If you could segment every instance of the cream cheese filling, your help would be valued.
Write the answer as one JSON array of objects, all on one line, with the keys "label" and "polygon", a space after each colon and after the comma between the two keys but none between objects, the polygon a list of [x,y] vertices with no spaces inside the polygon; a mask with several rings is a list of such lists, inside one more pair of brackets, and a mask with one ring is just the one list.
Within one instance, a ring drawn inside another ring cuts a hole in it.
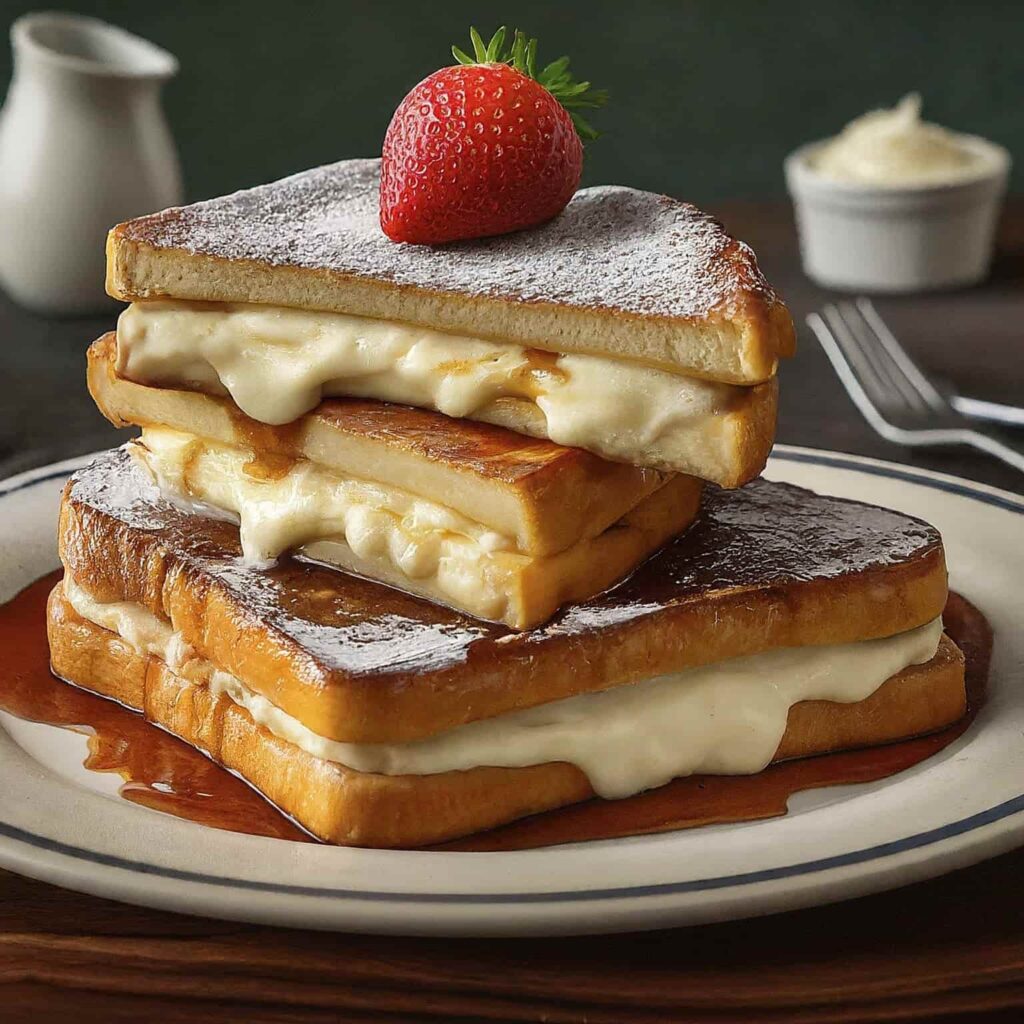
[{"label": "cream cheese filling", "polygon": [[487,409],[502,398],[533,402],[546,419],[546,435],[557,443],[628,461],[643,453],[646,458],[672,465],[694,434],[731,405],[742,388],[677,375],[637,363],[588,355],[552,355],[512,344],[439,332],[410,324],[272,306],[149,300],[130,305],[118,319],[118,374],[142,383],[165,386],[192,386],[229,395],[248,416],[269,424],[287,424],[317,406],[323,397],[348,395],[432,408],[452,417],[487,419]]},{"label": "cream cheese filling", "polygon": [[[779,649],[589,694],[584,694],[466,724],[423,740],[394,744],[344,743],[316,734],[232,675],[211,666],[207,675],[211,690],[247,710],[257,724],[315,757],[339,763],[357,771],[390,775],[425,775],[484,766],[519,767],[565,761],[580,767],[599,796],[618,799],[690,774],[753,774],[767,767],[784,735],[790,708],[804,699],[851,703],[866,699],[892,676],[912,664],[924,664],[935,655],[942,632],[941,618],[895,636],[846,644]],[[65,595],[79,616],[117,634],[138,651],[160,657],[175,671],[197,655],[170,626],[134,602],[99,603],[66,575]]]},{"label": "cream cheese filling", "polygon": [[[501,619],[505,614],[509,591],[508,574],[511,563],[529,556],[516,554],[516,542],[446,507],[388,485],[336,475],[302,458],[288,463],[280,474],[252,476],[247,471],[253,454],[244,449],[216,443],[164,427],[147,427],[129,449],[153,480],[164,499],[193,510],[225,515],[239,524],[243,559],[250,564],[267,564],[286,551],[301,551],[319,560],[331,561],[329,542],[342,543],[367,565],[385,564],[410,581],[421,581],[461,608],[485,619]],[[502,565],[493,556],[501,551],[505,557]]]}]

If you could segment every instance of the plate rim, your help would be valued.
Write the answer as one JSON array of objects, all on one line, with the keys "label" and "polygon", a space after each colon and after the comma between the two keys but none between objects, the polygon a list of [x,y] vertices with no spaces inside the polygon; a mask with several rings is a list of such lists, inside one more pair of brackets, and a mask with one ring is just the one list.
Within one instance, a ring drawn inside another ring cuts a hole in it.
[{"label": "plate rim", "polygon": [[[1024,792],[998,804],[937,827],[842,854],[717,877],[579,890],[484,893],[382,891],[313,886],[235,878],[161,866],[90,850],[31,833],[0,820],[0,836],[45,852],[138,876],[155,877],[225,890],[369,903],[470,906],[573,903],[606,904],[616,901],[726,890],[786,879],[806,879],[822,872],[880,861],[968,835],[1024,812]],[[922,485],[1024,515],[1024,496],[952,475],[852,454],[798,446],[776,445],[772,456],[780,460],[850,470]],[[0,481],[0,498],[71,474],[99,453],[91,453],[31,469]],[[462,855],[491,859],[501,853],[475,853]],[[963,861],[964,848],[949,851]],[[864,876],[857,875],[849,879],[852,884]],[[24,862],[15,853],[10,860]],[[0,862],[8,860],[0,849]],[[927,877],[918,871],[914,878]]]}]

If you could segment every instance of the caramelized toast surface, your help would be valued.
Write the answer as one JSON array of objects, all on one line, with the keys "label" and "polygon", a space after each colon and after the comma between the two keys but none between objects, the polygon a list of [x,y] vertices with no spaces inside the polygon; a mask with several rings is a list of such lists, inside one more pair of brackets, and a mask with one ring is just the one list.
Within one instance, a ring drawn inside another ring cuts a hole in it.
[{"label": "caramelized toast surface", "polygon": [[[79,617],[64,598],[59,584],[50,598],[48,624],[54,671],[63,678],[142,712],[147,719],[198,748],[241,776],[321,839],[334,843],[375,847],[415,847],[456,838],[532,814],[584,800],[594,795],[585,775],[570,763],[551,763],[523,768],[483,767],[428,776],[388,776],[363,773],[315,757],[257,725],[247,711],[195,681],[179,677],[159,658],[138,654],[117,635]],[[960,719],[965,709],[963,656],[945,635],[934,658],[926,664],[912,666],[892,677],[865,701],[849,704],[810,700],[793,706],[775,760],[875,745],[934,731]]]},{"label": "caramelized toast surface", "polygon": [[706,491],[696,524],[609,592],[561,611],[547,626],[520,633],[475,620],[367,580],[288,559],[265,571],[240,568],[237,529],[227,522],[188,515],[159,498],[122,449],[104,454],[68,482],[62,506],[60,535],[61,559],[77,583],[98,601],[133,601],[169,622],[202,655],[323,736],[351,742],[394,742],[421,738],[474,719],[778,647],[851,642],[910,630],[940,616],[947,594],[944,553],[937,530],[903,514],[762,480],[736,492]]},{"label": "caramelized toast surface", "polygon": [[740,384],[760,383],[774,374],[778,358],[793,354],[796,337],[788,311],[762,275],[750,247],[730,237],[716,220],[691,205],[664,196],[620,187],[583,188],[556,219],[538,228],[494,238],[435,247],[394,244],[380,231],[378,211],[379,160],[361,159],[318,167],[267,185],[118,224],[108,237],[107,290],[126,302],[161,297],[218,302],[251,302],[401,321],[563,353],[589,353],[639,361],[680,373]]},{"label": "caramelized toast surface", "polygon": [[145,386],[119,377],[115,372],[116,340],[112,332],[95,341],[88,351],[88,383],[91,395],[104,416],[117,427],[161,425],[226,444],[235,444],[277,457],[306,458],[338,474],[391,485],[446,506],[505,535],[516,537],[520,552],[547,556],[602,532],[671,479],[669,474],[607,461],[581,449],[569,448],[480,422],[454,419],[428,410],[361,399],[325,399],[316,410],[285,426],[270,426],[247,417],[228,399],[192,391]]},{"label": "caramelized toast surface", "polygon": [[[359,556],[347,543],[327,540],[302,549],[302,557],[333,565],[490,621],[500,622],[519,630],[540,628],[562,607],[593,598],[629,575],[641,562],[691,525],[699,510],[701,490],[698,480],[678,475],[602,533],[590,539],[583,540],[552,556],[537,558],[501,552],[473,559],[463,566],[459,585],[453,593],[440,586],[437,578],[410,578],[389,558]],[[483,588],[496,593],[494,605],[478,604]],[[485,566],[481,576],[475,576],[479,566]]]}]

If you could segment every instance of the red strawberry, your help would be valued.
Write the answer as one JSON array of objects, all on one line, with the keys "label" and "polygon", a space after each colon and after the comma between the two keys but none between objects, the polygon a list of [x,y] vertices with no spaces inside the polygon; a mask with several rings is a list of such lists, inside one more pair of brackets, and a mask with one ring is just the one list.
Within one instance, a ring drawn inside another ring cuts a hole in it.
[{"label": "red strawberry", "polygon": [[529,40],[517,30],[510,50],[504,51],[505,29],[501,27],[486,46],[475,29],[471,30],[476,60],[453,47],[459,65],[443,68],[424,79],[405,97],[392,118],[383,145],[380,196],[381,229],[393,240],[427,245],[494,235],[531,227],[551,219],[565,207],[580,183],[583,150],[581,138],[597,138],[594,131],[572,108],[602,106],[607,94],[591,89],[588,82],[573,83],[565,56],[535,74],[536,39]]}]

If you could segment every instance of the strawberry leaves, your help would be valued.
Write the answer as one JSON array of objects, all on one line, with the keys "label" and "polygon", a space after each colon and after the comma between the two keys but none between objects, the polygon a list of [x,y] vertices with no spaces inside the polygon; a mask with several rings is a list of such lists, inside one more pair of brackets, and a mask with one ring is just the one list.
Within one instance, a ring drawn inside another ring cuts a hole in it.
[{"label": "strawberry leaves", "polygon": [[563,56],[548,64],[538,74],[536,64],[538,40],[529,38],[519,29],[515,29],[511,42],[507,44],[507,28],[501,25],[486,44],[475,26],[469,30],[474,56],[470,56],[457,46],[452,45],[452,55],[462,65],[493,63],[507,64],[540,84],[566,109],[580,137],[588,142],[598,138],[599,134],[579,111],[585,109],[596,109],[604,106],[608,98],[607,90],[593,89],[589,81],[575,82],[569,69],[570,57]]}]

